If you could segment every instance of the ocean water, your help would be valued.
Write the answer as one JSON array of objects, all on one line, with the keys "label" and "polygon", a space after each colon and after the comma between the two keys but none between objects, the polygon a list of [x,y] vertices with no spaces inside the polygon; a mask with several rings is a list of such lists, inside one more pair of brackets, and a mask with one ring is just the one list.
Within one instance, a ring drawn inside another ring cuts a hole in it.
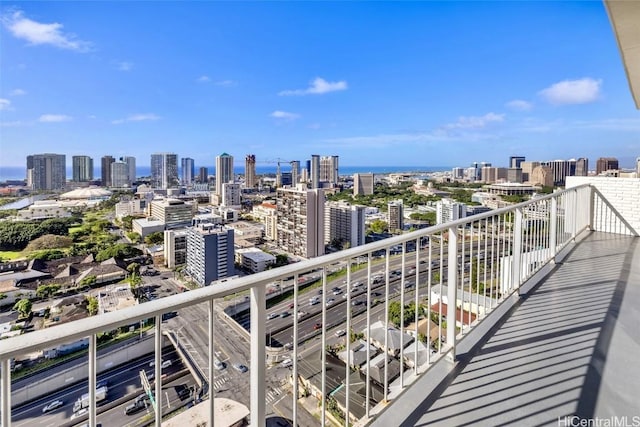
[{"label": "ocean water", "polygon": [[[425,166],[344,166],[339,168],[340,175],[352,175],[355,173],[368,173],[381,174],[407,172],[431,172],[451,170],[451,167],[444,166],[440,167]],[[26,167],[14,167],[0,166],[0,182],[11,180],[22,180],[26,179]],[[256,175],[276,174],[276,165],[261,166],[256,165]],[[137,177],[141,177],[150,176],[150,166],[137,166]],[[234,169],[235,173],[243,175],[245,171],[244,165],[240,166],[235,165]],[[101,175],[101,167],[94,167],[94,178],[99,179]],[[67,179],[72,179],[72,167],[66,167]],[[281,166],[281,172],[290,172],[289,164],[285,164]],[[215,166],[208,166],[208,172],[210,176],[215,174]],[[199,165],[195,170],[196,176],[199,173]]]}]

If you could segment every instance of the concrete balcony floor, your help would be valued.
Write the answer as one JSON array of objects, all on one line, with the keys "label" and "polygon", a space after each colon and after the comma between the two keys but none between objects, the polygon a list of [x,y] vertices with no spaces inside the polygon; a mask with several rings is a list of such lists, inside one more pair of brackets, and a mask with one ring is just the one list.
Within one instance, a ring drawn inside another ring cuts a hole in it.
[{"label": "concrete balcony floor", "polygon": [[[403,409],[402,396],[388,408],[399,417],[398,411],[406,411],[404,425],[455,426],[550,425],[559,426],[579,425],[565,417],[596,418],[628,417],[626,426],[640,421],[640,238],[603,233],[592,233],[574,247],[567,257],[540,283],[524,296],[477,346],[466,354],[459,354],[456,368],[432,393],[410,410]],[[413,387],[406,392],[414,399],[420,391]],[[399,408],[392,407],[400,402]]]}]

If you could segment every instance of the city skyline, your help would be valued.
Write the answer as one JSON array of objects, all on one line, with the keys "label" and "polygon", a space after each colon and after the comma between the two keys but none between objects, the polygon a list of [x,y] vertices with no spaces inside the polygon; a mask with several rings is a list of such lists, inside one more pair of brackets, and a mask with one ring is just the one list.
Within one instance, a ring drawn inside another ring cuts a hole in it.
[{"label": "city skyline", "polygon": [[86,4],[13,2],[0,8],[3,83],[0,93],[1,167],[24,166],[27,154],[49,152],[51,146],[68,157],[86,154],[96,161],[107,155],[149,159],[149,153],[165,151],[196,159],[196,165],[212,165],[218,152],[231,152],[239,162],[247,153],[255,154],[257,165],[280,158],[285,161],[309,159],[310,153],[340,153],[340,164],[352,166],[404,165],[408,166],[467,165],[476,160],[503,165],[509,155],[522,155],[535,160],[616,157],[628,168],[639,154],[640,115],[633,105],[618,50],[604,6],[600,2],[478,3],[173,3],[153,3],[155,20],[148,20],[148,3],[90,3]]}]

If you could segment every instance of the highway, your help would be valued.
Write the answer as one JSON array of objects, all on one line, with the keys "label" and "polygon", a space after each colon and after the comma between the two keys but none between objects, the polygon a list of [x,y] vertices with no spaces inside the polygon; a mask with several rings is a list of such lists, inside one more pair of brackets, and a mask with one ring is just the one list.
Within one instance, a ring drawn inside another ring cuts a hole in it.
[{"label": "highway", "polygon": [[[38,399],[16,408],[12,408],[12,426],[44,426],[49,427],[73,424],[75,421],[80,422],[87,417],[73,419],[73,404],[83,394],[88,392],[88,381],[83,381],[69,385],[63,389],[52,392],[47,397]],[[108,381],[108,391],[106,400],[98,404],[98,412],[102,407],[110,406],[109,403],[129,395],[133,398],[141,393],[139,371],[143,369],[149,374],[154,370],[149,364],[153,359],[153,354],[136,359],[128,363],[111,369],[107,372],[98,376],[98,381]],[[167,375],[172,375],[185,370],[184,366],[173,348],[164,347],[163,360],[172,360],[172,365],[162,371]],[[105,425],[123,425],[127,424],[112,424],[111,412],[119,408],[120,413],[124,415],[124,406],[130,402],[124,402],[115,408],[109,410],[109,415],[98,414],[98,420]],[[43,407],[53,400],[62,400],[63,405],[47,413],[42,412]],[[194,384],[193,379],[182,379],[182,383]],[[164,385],[164,389],[169,392],[170,385]]]}]

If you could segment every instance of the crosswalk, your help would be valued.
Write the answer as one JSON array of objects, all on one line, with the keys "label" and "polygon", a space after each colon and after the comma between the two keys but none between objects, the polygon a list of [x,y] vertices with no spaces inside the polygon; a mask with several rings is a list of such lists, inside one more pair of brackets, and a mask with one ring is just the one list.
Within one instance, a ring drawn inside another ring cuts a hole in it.
[{"label": "crosswalk", "polygon": [[215,390],[219,390],[225,383],[229,381],[230,378],[226,376],[222,376],[224,377],[218,378],[213,382],[213,387]]},{"label": "crosswalk", "polygon": [[266,403],[269,404],[273,402],[281,396],[281,395],[286,392],[280,387],[276,387],[270,391],[266,394]]}]

